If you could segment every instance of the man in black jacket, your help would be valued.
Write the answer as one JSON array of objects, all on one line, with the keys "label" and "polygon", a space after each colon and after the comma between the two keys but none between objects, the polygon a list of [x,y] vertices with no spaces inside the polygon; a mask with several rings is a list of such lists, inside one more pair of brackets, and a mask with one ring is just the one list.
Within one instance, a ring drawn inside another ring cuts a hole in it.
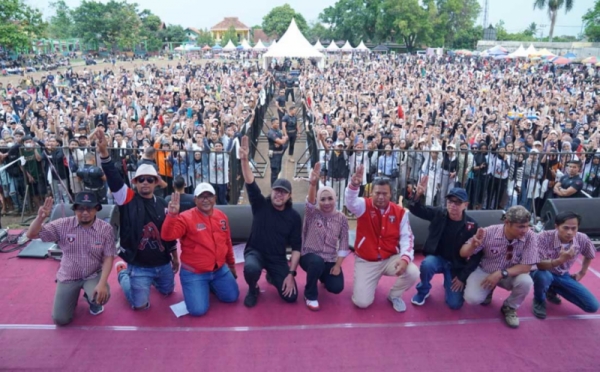
[{"label": "man in black jacket", "polygon": [[476,232],[478,228],[477,222],[467,215],[465,211],[468,205],[468,196],[465,190],[461,188],[452,188],[446,196],[446,207],[435,207],[425,206],[420,203],[421,196],[426,192],[428,177],[424,176],[418,186],[415,197],[408,207],[411,213],[417,217],[430,221],[428,238],[425,243],[424,250],[426,257],[422,262],[420,268],[420,276],[421,282],[416,286],[417,292],[410,301],[415,305],[423,306],[431,288],[430,282],[434,274],[444,273],[445,302],[452,309],[460,309],[464,303],[463,294],[466,281],[470,273],[477,268],[482,255],[478,254],[465,261],[460,255],[460,249]]},{"label": "man in black jacket", "polygon": [[154,195],[154,189],[158,185],[160,178],[155,168],[148,164],[144,164],[137,168],[132,182],[136,187],[136,193],[126,185],[121,174],[110,156],[107,148],[108,144],[102,130],[96,132],[96,141],[97,150],[101,158],[102,169],[106,176],[108,185],[113,195],[115,203],[119,206],[120,220],[120,246],[118,254],[124,259],[127,264],[121,261],[116,264],[118,280],[130,305],[135,309],[148,309],[150,290],[152,284],[162,295],[170,295],[174,289],[174,274],[179,270],[176,241],[162,241],[160,232],[168,210],[168,205],[165,200]]}]

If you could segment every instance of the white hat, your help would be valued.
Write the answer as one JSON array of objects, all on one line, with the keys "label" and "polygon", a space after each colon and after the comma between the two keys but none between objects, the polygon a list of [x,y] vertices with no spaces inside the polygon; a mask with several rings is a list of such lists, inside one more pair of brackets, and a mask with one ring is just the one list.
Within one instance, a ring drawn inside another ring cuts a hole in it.
[{"label": "white hat", "polygon": [[209,192],[214,195],[216,194],[216,193],[212,185],[204,182],[205,183],[201,183],[195,188],[194,195],[196,197],[200,195],[205,192]]},{"label": "white hat", "polygon": [[136,171],[133,179],[135,179],[139,177],[140,176],[152,176],[158,178],[160,178],[156,170],[152,165],[148,164],[141,164]]}]

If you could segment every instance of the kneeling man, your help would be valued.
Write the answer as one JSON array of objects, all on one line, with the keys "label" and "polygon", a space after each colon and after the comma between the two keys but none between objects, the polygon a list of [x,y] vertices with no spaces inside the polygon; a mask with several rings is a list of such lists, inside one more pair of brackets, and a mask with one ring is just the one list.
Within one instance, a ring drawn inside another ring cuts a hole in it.
[{"label": "kneeling man", "polygon": [[107,282],[116,252],[114,230],[109,223],[97,218],[96,213],[103,208],[98,201],[95,192],[81,192],[75,196],[75,201],[73,205],[75,216],[62,218],[45,224],[42,222],[51,214],[53,203],[52,197],[47,198],[27,232],[27,237],[31,239],[39,238],[45,242],[56,242],[63,253],[56,279],[57,285],[52,314],[53,322],[58,325],[67,325],[72,321],[81,289],[84,289],[84,297],[88,303],[91,315],[98,315],[104,311],[103,305],[109,300],[110,292]]},{"label": "kneeling man", "polygon": [[[546,299],[556,304],[560,304],[560,295],[586,312],[591,313],[598,312],[599,302],[591,292],[579,282],[586,274],[591,261],[595,256],[595,248],[588,236],[577,231],[581,221],[581,216],[573,212],[564,211],[555,216],[555,230],[545,231],[538,235],[538,248],[541,260],[537,265],[537,270],[533,271],[531,275],[534,283],[533,313],[538,319],[546,319]],[[569,271],[579,254],[583,255],[583,263],[579,272],[572,274]]]},{"label": "kneeling man", "polygon": [[413,248],[414,242],[414,237],[409,224],[409,218],[402,207],[390,202],[392,191],[389,179],[380,178],[373,181],[372,198],[358,198],[360,186],[363,178],[364,167],[360,164],[345,191],[346,206],[357,218],[357,226],[355,246],[355,268],[352,300],[357,307],[366,308],[372,304],[374,300],[376,288],[382,275],[398,277],[390,291],[388,297],[396,311],[403,313],[406,309],[406,305],[402,298],[403,293],[414,285],[419,276],[419,270],[413,262],[414,254]]},{"label": "kneeling man", "polygon": [[193,316],[203,316],[209,309],[209,295],[211,290],[221,302],[235,302],[239,296],[239,290],[236,280],[236,271],[228,219],[222,211],[214,208],[216,198],[214,189],[209,183],[200,183],[194,191],[196,207],[180,214],[180,193],[174,193],[169,204],[169,210],[161,231],[161,239],[168,241],[180,239],[181,247],[181,260],[180,279],[187,310]]}]

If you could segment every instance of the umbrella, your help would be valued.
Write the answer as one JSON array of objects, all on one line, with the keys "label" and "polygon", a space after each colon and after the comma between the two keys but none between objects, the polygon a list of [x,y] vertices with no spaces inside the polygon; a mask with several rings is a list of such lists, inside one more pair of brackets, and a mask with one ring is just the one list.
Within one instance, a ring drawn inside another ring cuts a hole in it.
[{"label": "umbrella", "polygon": [[565,53],[564,58],[572,59],[576,58],[576,54],[575,54],[571,52],[570,52],[566,54]]},{"label": "umbrella", "polygon": [[472,52],[471,51],[462,49],[463,50],[459,50],[455,51],[455,54],[468,56],[472,55]]},{"label": "umbrella", "polygon": [[211,50],[211,47],[209,45],[206,45],[201,49],[205,51]]},{"label": "umbrella", "polygon": [[556,57],[550,60],[553,64],[558,65],[565,65],[571,63],[571,61],[569,58],[561,57]]},{"label": "umbrella", "polygon": [[596,64],[598,61],[596,57],[595,56],[592,56],[585,58],[580,62],[583,64]]}]

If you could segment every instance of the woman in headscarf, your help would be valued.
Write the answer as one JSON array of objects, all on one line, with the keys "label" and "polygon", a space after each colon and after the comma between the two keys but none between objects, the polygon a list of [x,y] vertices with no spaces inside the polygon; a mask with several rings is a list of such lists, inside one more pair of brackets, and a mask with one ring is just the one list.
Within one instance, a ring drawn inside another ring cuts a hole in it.
[{"label": "woman in headscarf", "polygon": [[305,290],[305,298],[306,306],[311,310],[315,311],[319,310],[317,285],[319,280],[323,283],[327,291],[337,294],[343,290],[344,282],[341,266],[344,259],[349,253],[348,236],[348,221],[344,214],[336,210],[336,202],[337,198],[334,190],[330,187],[322,187],[316,192],[320,174],[320,164],[317,162],[310,176],[310,184],[306,204],[305,219],[303,229],[300,265],[307,274]]}]

